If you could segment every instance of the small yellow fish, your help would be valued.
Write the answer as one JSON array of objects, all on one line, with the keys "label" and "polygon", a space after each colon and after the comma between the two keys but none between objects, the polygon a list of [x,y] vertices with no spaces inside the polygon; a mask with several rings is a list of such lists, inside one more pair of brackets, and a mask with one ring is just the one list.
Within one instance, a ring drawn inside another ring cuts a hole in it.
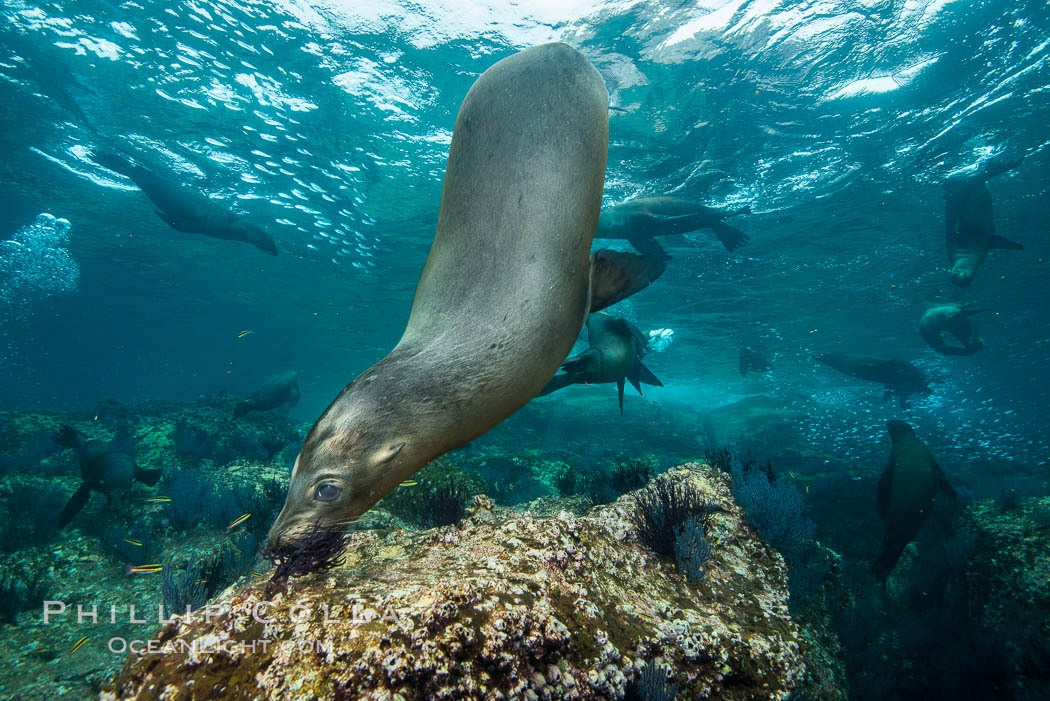
[{"label": "small yellow fish", "polygon": [[252,333],[252,331],[250,330],[243,330],[238,334],[237,338],[242,338]]},{"label": "small yellow fish", "polygon": [[796,474],[793,472],[789,472],[790,477],[795,478],[796,478]]},{"label": "small yellow fish", "polygon": [[124,538],[124,542],[137,546],[142,546],[142,543],[136,540],[128,538]]},{"label": "small yellow fish", "polygon": [[654,621],[655,623],[656,619],[655,618],[649,615],[644,613],[638,612],[638,615],[643,618],[650,621]]},{"label": "small yellow fish", "polygon": [[163,568],[161,564],[157,563],[145,565],[129,567],[127,574],[156,573],[161,572]]},{"label": "small yellow fish", "polygon": [[72,654],[78,651],[84,644],[89,639],[88,636],[84,636],[76,642],[68,654]]},{"label": "small yellow fish", "polygon": [[250,516],[249,512],[240,516],[227,526],[227,530],[231,530],[248,519]]},{"label": "small yellow fish", "polygon": [[146,498],[146,502],[170,502],[172,498],[161,496]]},{"label": "small yellow fish", "polygon": [[410,480],[406,480],[406,481],[401,482],[399,486],[404,487],[417,486],[418,482]]}]

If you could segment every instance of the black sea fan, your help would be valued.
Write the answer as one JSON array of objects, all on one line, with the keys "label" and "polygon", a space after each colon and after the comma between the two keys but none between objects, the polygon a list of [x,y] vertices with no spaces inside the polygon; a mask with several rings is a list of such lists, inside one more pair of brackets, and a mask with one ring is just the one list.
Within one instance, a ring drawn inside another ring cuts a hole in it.
[{"label": "black sea fan", "polygon": [[268,596],[283,588],[290,577],[300,577],[313,572],[325,572],[337,566],[342,561],[342,552],[347,542],[347,534],[341,530],[320,528],[320,524],[315,524],[313,529],[303,537],[296,546],[288,548],[265,548],[263,555],[277,567],[267,587],[266,592]]},{"label": "black sea fan", "polygon": [[706,516],[719,508],[706,501],[698,490],[690,484],[665,478],[654,481],[650,486],[638,493],[637,506],[634,517],[639,536],[642,542],[662,557],[670,559],[674,556],[674,546],[678,532],[692,516],[701,517],[706,523]]}]

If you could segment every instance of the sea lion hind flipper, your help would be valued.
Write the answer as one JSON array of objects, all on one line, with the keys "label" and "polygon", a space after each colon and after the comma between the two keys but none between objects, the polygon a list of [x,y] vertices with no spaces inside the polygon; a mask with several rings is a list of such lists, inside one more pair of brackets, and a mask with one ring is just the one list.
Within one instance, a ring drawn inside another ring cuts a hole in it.
[{"label": "sea lion hind flipper", "polygon": [[633,387],[635,388],[639,395],[645,397],[641,387],[639,379],[635,370],[632,370],[632,372],[625,376],[626,380],[630,382]]},{"label": "sea lion hind flipper", "polygon": [[714,232],[726,250],[731,252],[750,241],[749,236],[744,232],[721,221],[716,221],[709,225]]},{"label": "sea lion hind flipper", "polygon": [[882,546],[879,556],[873,565],[872,572],[876,579],[881,582],[887,578],[890,572],[896,565],[909,540],[904,540],[887,537]]},{"label": "sea lion hind flipper", "polygon": [[663,383],[645,366],[640,362],[636,362],[634,369],[634,373],[640,382],[650,385],[664,387]]},{"label": "sea lion hind flipper", "polygon": [[156,486],[161,478],[163,470],[159,469],[144,469],[136,468],[134,472],[135,479],[150,487]]},{"label": "sea lion hind flipper", "polygon": [[90,497],[91,489],[89,485],[85,481],[73,494],[63,509],[59,517],[59,522],[58,526],[61,531],[83,508],[86,504]]},{"label": "sea lion hind flipper", "polygon": [[666,261],[646,256],[603,249],[599,249],[591,255],[590,296],[590,312],[599,311],[628,297],[645,288],[662,274],[666,268]]},{"label": "sea lion hind flipper", "polygon": [[625,385],[625,378],[618,378],[617,382],[619,405],[620,415],[623,416],[623,404]]},{"label": "sea lion hind flipper", "polygon": [[1023,250],[1024,246],[999,235],[992,235],[989,239],[988,249]]}]

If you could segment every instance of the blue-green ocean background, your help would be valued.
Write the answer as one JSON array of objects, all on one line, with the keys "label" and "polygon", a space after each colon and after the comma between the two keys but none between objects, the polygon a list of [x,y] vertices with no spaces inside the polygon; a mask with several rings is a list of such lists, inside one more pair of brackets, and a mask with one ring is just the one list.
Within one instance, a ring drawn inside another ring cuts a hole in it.
[{"label": "blue-green ocean background", "polygon": [[[292,416],[312,422],[350,379],[383,356],[399,339],[433,234],[452,125],[461,100],[482,70],[520,49],[557,38],[584,51],[605,79],[611,102],[606,207],[638,195],[672,192],[719,208],[750,205],[754,214],[734,220],[752,242],[729,254],[705,231],[664,243],[674,258],[659,282],[613,309],[644,329],[672,329],[673,342],[644,361],[666,386],[626,398],[625,418],[617,416],[614,386],[574,387],[535,401],[550,404],[538,440],[554,450],[564,438],[557,407],[567,397],[604,393],[608,402],[588,404],[595,445],[612,421],[644,438],[641,402],[657,403],[665,413],[704,411],[761,394],[788,408],[813,451],[871,488],[887,458],[886,420],[901,417],[914,424],[945,470],[975,494],[994,495],[1005,487],[1046,494],[1048,395],[1048,150],[1050,135],[1050,5],[1040,0],[777,0],[465,2],[434,4],[404,0],[144,3],[80,0],[61,3],[4,2],[0,58],[0,409],[88,410],[107,395],[129,404],[157,398],[190,402],[218,392],[244,396],[274,372],[298,368],[303,395]],[[162,223],[138,188],[88,158],[102,135],[162,153],[170,169],[271,232],[281,253],[274,259],[247,245],[179,233]],[[1019,168],[992,181],[998,232],[1025,245],[1023,251],[993,251],[969,289],[950,285],[944,243],[942,183],[946,175],[1004,147],[1027,155]],[[901,409],[875,385],[847,379],[812,360],[821,351],[903,357],[931,375],[934,393]],[[986,348],[971,357],[944,357],[924,345],[915,328],[922,310],[937,300],[990,308],[979,320]],[[770,349],[774,371],[740,377],[737,351],[746,343]],[[742,446],[762,457],[777,446]],[[664,464],[701,455],[662,455]],[[94,129],[70,110],[73,99]],[[526,410],[508,423],[535,420]]]}]

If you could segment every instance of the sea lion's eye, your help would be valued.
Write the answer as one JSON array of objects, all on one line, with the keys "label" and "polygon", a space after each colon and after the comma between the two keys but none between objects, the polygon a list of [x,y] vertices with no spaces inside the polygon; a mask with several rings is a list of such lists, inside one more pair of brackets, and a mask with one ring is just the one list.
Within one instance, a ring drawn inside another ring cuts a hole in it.
[{"label": "sea lion's eye", "polygon": [[338,498],[342,490],[334,484],[326,483],[319,485],[315,493],[315,499],[321,501],[333,501]]}]

